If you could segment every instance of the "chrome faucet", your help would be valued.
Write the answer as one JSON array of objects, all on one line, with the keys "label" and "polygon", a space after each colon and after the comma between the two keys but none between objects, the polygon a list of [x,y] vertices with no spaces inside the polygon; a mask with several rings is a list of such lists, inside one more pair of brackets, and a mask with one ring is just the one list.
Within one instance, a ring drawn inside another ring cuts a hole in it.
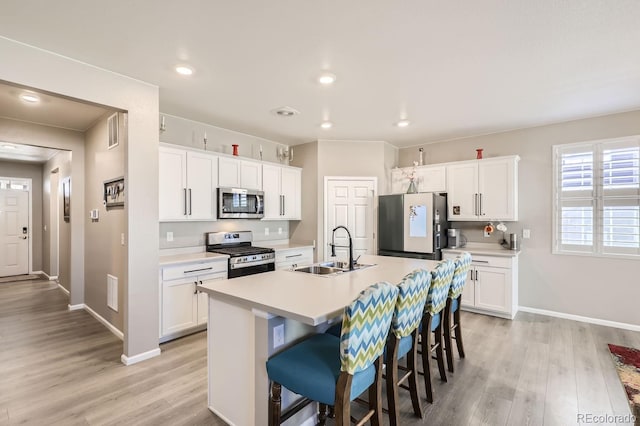
[{"label": "chrome faucet", "polygon": [[[348,247],[349,251],[349,270],[352,271],[354,270],[353,249],[353,245],[351,235],[348,229],[344,226],[341,225],[334,228],[332,232],[332,243],[330,244],[331,248],[331,256],[334,257],[336,256],[335,249],[337,247],[342,248],[346,248]],[[335,243],[335,231],[341,228],[347,232],[348,236],[349,246],[336,246]]]}]

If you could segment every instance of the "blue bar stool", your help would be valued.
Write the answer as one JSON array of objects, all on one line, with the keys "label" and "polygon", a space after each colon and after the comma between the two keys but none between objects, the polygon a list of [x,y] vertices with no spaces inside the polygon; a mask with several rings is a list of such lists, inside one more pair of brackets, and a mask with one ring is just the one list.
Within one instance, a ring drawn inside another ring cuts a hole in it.
[{"label": "blue bar stool", "polygon": [[[381,383],[384,348],[391,322],[399,290],[396,286],[385,282],[380,282],[364,290],[345,310],[343,314],[341,336],[338,338],[330,334],[317,334],[277,354],[266,362],[266,367],[271,386],[269,409],[269,426],[279,425],[282,418],[287,419],[290,413],[281,413],[281,390],[282,386],[312,401],[320,402],[320,423],[324,424],[324,416],[327,404],[334,407],[337,425],[350,425],[350,402],[365,391],[369,390],[369,410],[360,423],[370,420],[373,425],[382,424],[381,391]],[[297,404],[295,409],[299,410],[302,405]]]},{"label": "blue bar stool", "polygon": [[[472,261],[471,253],[464,252],[455,259],[455,270],[445,310],[444,323],[444,335],[445,347],[448,369],[450,372],[454,372],[452,339],[455,339],[458,352],[460,358],[465,358],[460,317],[460,309],[461,298]],[[455,337],[450,334],[453,330]]]}]

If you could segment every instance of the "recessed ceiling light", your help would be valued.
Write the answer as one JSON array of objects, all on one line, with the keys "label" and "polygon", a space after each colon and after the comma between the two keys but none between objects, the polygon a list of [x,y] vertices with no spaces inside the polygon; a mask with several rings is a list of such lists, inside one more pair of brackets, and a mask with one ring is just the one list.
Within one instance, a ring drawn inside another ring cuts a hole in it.
[{"label": "recessed ceiling light", "polygon": [[284,106],[284,107],[277,108],[271,111],[273,113],[279,116],[285,117],[289,117],[300,114],[301,113],[297,110],[293,108],[288,106]]},{"label": "recessed ceiling light", "polygon": [[400,128],[406,127],[410,125],[410,121],[405,119],[398,121],[396,124],[397,127],[402,127]]},{"label": "recessed ceiling light", "polygon": [[323,72],[320,76],[318,80],[321,84],[325,85],[329,85],[333,84],[336,80],[336,75],[332,73],[328,72]]},{"label": "recessed ceiling light", "polygon": [[330,129],[332,126],[333,125],[332,122],[328,121],[324,121],[320,126],[324,129]]},{"label": "recessed ceiling light", "polygon": [[25,93],[21,95],[20,96],[20,97],[23,101],[31,103],[35,103],[39,101],[40,99],[37,95],[30,93]]},{"label": "recessed ceiling light", "polygon": [[182,75],[188,76],[193,74],[193,69],[189,67],[184,65],[180,65],[175,67],[176,72]]}]

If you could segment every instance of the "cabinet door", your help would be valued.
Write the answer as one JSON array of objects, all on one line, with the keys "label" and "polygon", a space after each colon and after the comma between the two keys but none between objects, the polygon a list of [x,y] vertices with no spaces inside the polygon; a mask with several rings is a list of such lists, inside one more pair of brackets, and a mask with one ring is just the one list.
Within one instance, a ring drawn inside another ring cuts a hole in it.
[{"label": "cabinet door", "polygon": [[483,267],[479,266],[475,268],[476,272],[475,303],[475,307],[479,309],[483,309],[510,314],[511,310],[510,302],[511,298],[511,286],[510,269]]},{"label": "cabinet door", "polygon": [[467,275],[464,288],[462,295],[461,302],[462,306],[475,307],[475,282],[474,277],[475,271],[473,267],[468,271]]},{"label": "cabinet door", "polygon": [[163,281],[162,314],[162,336],[164,336],[196,326],[198,324],[197,311],[197,300],[195,296],[196,282],[195,278],[187,278],[168,281]]},{"label": "cabinet door", "polygon": [[479,213],[481,218],[489,220],[518,220],[517,215],[517,183],[516,170],[517,164],[515,160],[511,158],[496,160],[483,160],[479,162],[479,175],[478,190],[480,197]]},{"label": "cabinet door", "polygon": [[469,220],[473,221],[478,220],[477,212],[478,188],[478,165],[476,161],[459,164],[449,165],[446,168],[446,185],[447,189],[448,221],[456,221]]},{"label": "cabinet door", "polygon": [[447,190],[446,185],[446,166],[423,166],[416,168],[416,172],[419,192],[444,192]]},{"label": "cabinet door", "polygon": [[[198,292],[197,297],[197,324],[199,325],[207,323],[208,319],[208,294],[203,292]],[[197,277],[199,285],[202,281],[213,280],[221,280],[227,278],[227,273],[226,272],[222,273],[212,274]]]},{"label": "cabinet door", "polygon": [[241,160],[240,169],[241,167],[240,176],[240,186],[247,189],[262,190],[263,187],[262,182],[262,164],[257,162],[247,161]]},{"label": "cabinet door", "polygon": [[405,168],[396,168],[391,170],[391,194],[396,194],[405,193],[407,189],[408,185],[408,180],[405,176],[405,173],[408,173]]},{"label": "cabinet door", "polygon": [[301,220],[301,169],[286,168],[282,168],[281,172],[281,190],[283,206],[283,219],[292,220]]},{"label": "cabinet door", "polygon": [[240,176],[240,160],[233,158],[223,157],[219,157],[218,176],[218,182],[220,187],[241,187]]},{"label": "cabinet door", "polygon": [[264,215],[263,220],[281,219],[281,172],[282,168],[278,166],[263,164],[263,171],[264,203]]},{"label": "cabinet door", "polygon": [[209,154],[193,152],[188,152],[187,157],[188,209],[188,218],[198,220],[216,220],[216,192],[218,172],[217,163],[219,157]]},{"label": "cabinet door", "polygon": [[186,151],[163,147],[159,147],[159,221],[180,220],[186,219],[187,166]]}]

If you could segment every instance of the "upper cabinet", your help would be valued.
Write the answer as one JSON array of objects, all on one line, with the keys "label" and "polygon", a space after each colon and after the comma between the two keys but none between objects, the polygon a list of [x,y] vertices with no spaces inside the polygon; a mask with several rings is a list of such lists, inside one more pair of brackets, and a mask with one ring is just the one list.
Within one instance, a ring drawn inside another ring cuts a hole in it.
[{"label": "upper cabinet", "polygon": [[518,221],[518,156],[508,156],[446,164],[446,179],[448,214],[448,221],[480,221],[495,220]]},{"label": "upper cabinet", "polygon": [[[418,192],[446,192],[446,165],[427,165],[425,166],[415,166],[415,173],[416,171],[415,181]],[[409,185],[409,180],[408,176],[413,172],[414,167],[394,168],[391,173],[391,193],[406,193]]]},{"label": "upper cabinet", "polygon": [[236,158],[220,157],[219,162],[219,187],[232,187],[258,190],[262,190],[262,163],[253,161],[243,160]]},{"label": "upper cabinet", "polygon": [[218,157],[211,154],[161,146],[159,150],[159,221],[207,220],[216,220],[216,204],[215,191],[217,186],[218,172]]},{"label": "upper cabinet", "polygon": [[292,167],[267,164],[263,164],[262,169],[262,182],[264,190],[264,204],[265,208],[263,220],[301,220],[301,169]]}]

